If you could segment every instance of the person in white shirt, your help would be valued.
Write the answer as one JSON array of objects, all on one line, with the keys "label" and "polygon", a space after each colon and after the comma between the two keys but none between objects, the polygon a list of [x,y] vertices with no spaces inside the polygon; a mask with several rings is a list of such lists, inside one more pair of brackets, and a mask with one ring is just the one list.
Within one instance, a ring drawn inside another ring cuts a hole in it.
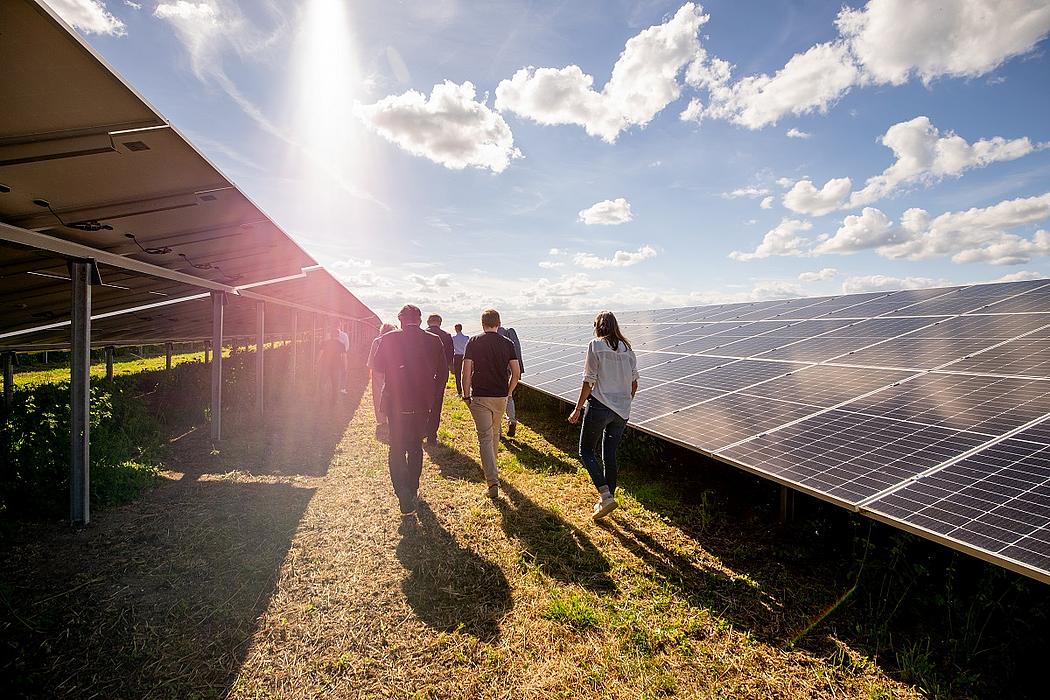
[{"label": "person in white shirt", "polygon": [[575,425],[583,414],[579,447],[580,457],[599,493],[599,499],[593,510],[593,520],[601,520],[619,506],[614,498],[617,479],[616,452],[629,419],[631,403],[637,391],[639,375],[636,356],[611,312],[603,311],[597,315],[594,324],[595,337],[588,345],[583,374],[583,381],[578,401],[567,421]]},{"label": "person in white shirt", "polygon": [[457,323],[454,327],[456,333],[452,336],[453,348],[453,370],[456,382],[457,394],[459,397],[463,397],[462,384],[462,368],[464,355],[467,344],[470,338],[462,332],[463,326]]}]

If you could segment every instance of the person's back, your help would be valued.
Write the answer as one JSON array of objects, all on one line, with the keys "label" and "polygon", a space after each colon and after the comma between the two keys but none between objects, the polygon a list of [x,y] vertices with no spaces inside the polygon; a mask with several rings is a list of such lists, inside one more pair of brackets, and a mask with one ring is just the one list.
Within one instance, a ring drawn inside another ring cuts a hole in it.
[{"label": "person's back", "polygon": [[376,369],[383,373],[385,381],[383,389],[381,410],[388,415],[393,411],[404,412],[422,412],[431,410],[436,385],[443,368],[444,353],[440,339],[418,327],[410,327],[389,332],[382,336],[376,354]]},{"label": "person's back", "polygon": [[513,343],[498,333],[500,322],[498,311],[488,308],[481,316],[483,333],[472,337],[465,348],[463,371],[463,394],[469,405],[478,433],[480,452],[490,498],[498,498],[498,469],[497,460],[502,420],[507,404],[507,397],[513,393],[520,375]]},{"label": "person's back", "polygon": [[392,482],[403,515],[414,514],[423,461],[422,443],[436,397],[441,396],[443,389],[443,377],[448,377],[443,348],[439,338],[420,329],[421,314],[417,306],[406,304],[397,315],[402,328],[382,335],[373,360],[373,371],[383,375],[385,381],[380,408],[388,419],[390,434],[389,466]]}]

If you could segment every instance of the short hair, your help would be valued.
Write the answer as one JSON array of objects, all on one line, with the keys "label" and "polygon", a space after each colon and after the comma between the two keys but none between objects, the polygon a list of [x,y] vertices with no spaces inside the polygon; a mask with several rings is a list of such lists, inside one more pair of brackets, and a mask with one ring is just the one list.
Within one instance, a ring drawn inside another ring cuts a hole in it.
[{"label": "short hair", "polygon": [[494,309],[487,309],[482,313],[481,320],[483,327],[492,328],[496,327],[497,329],[501,324],[501,319],[498,311]]},{"label": "short hair", "polygon": [[440,325],[443,320],[441,316],[435,313],[428,316],[427,321],[428,325]]},{"label": "short hair", "polygon": [[418,324],[421,320],[421,311],[417,306],[410,304],[405,304],[398,313],[398,319],[404,321],[414,321]]},{"label": "short hair", "polygon": [[454,325],[454,329],[458,332],[461,332],[463,328],[462,324],[458,323]]}]

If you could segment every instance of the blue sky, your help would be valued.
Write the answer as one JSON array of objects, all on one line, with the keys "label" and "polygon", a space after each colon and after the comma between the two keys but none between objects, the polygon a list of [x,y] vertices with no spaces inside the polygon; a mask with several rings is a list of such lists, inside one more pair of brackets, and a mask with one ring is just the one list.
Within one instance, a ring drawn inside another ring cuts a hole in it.
[{"label": "blue sky", "polygon": [[1050,4],[1043,0],[874,0],[863,2],[716,0],[706,3],[601,1],[536,2],[273,0],[48,0],[124,77],[286,230],[386,319],[406,300],[472,326],[481,307],[495,305],[511,317],[565,310],[646,308],[1046,276],[1050,271],[1050,41]]}]

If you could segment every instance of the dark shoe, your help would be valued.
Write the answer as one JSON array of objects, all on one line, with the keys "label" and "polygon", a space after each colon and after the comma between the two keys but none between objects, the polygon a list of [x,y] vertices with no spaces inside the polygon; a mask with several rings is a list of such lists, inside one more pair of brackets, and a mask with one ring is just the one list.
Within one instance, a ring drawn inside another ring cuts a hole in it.
[{"label": "dark shoe", "polygon": [[499,495],[499,488],[497,484],[493,484],[488,487],[487,492],[488,497],[493,500],[498,499]]},{"label": "dark shoe", "polygon": [[509,422],[507,432],[507,437],[514,437],[516,433],[516,429],[517,423],[516,421],[512,422]]}]

